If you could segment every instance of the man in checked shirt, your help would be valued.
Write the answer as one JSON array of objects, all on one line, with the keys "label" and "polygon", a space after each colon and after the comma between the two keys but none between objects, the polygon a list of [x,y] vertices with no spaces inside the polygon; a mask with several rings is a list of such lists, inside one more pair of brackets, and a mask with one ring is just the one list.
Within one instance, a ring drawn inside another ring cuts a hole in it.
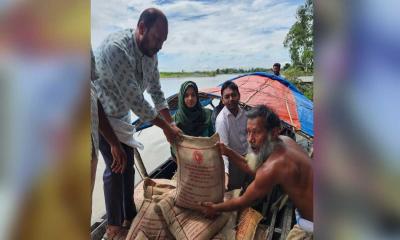
[{"label": "man in checked shirt", "polygon": [[[125,171],[121,174],[111,172],[112,157],[109,145],[101,135],[99,147],[106,163],[106,167],[103,178],[108,225],[105,238],[116,239],[122,234],[123,227],[129,228],[130,223],[136,214],[135,206],[132,200],[134,183],[133,152],[133,147],[144,147],[133,138],[134,128],[132,124],[130,110],[143,121],[149,121],[162,129],[167,139],[171,143],[180,139],[182,133],[173,122],[169,112],[167,103],[161,88],[159,77],[157,53],[161,48],[168,35],[168,22],[166,17],[159,9],[149,8],[142,12],[138,21],[136,29],[126,29],[109,35],[103,42],[99,48],[96,60],[96,65],[99,77],[95,84],[98,97],[111,124],[127,155],[127,162]],[[150,94],[156,108],[154,108],[146,101],[143,95],[145,90]]]}]

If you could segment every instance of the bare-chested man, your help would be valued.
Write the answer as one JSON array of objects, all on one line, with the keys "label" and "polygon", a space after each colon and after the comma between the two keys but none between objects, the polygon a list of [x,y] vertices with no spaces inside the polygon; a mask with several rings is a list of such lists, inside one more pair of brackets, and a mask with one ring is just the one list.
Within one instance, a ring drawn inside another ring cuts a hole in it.
[{"label": "bare-chested man", "polygon": [[255,178],[250,184],[242,196],[225,202],[216,204],[210,203],[202,203],[203,208],[203,212],[207,217],[212,217],[221,212],[239,210],[250,206],[257,200],[261,199],[271,192],[274,186],[280,185],[294,203],[298,212],[301,217],[297,218],[298,224],[292,230],[287,239],[297,239],[301,234],[304,239],[312,238],[313,224],[313,172],[312,163],[306,152],[294,141],[290,138],[285,136],[279,135],[280,127],[280,119],[273,111],[262,105],[258,105],[247,113],[248,120],[247,125],[247,136],[250,147],[249,155],[255,155],[255,168],[251,168],[247,163],[244,157],[230,149],[222,143],[218,143],[222,154],[228,156],[230,161],[237,165],[242,170]]}]

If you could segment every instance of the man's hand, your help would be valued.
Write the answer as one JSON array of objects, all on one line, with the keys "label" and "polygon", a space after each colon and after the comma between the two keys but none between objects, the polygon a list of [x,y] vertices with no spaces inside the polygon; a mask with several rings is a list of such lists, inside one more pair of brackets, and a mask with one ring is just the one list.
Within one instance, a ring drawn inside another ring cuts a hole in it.
[{"label": "man's hand", "polygon": [[222,155],[226,155],[226,157],[228,153],[228,149],[225,144],[221,142],[217,142],[215,145],[219,148]]},{"label": "man's hand", "polygon": [[[162,129],[167,139],[170,144],[173,144],[182,140],[182,131],[172,122],[168,122],[160,117],[161,116],[158,116],[152,120],[152,123]],[[166,119],[172,120],[169,114],[168,109],[164,109],[159,112],[163,113],[164,119],[166,116]]]},{"label": "man's hand", "polygon": [[220,213],[215,210],[214,205],[212,202],[202,202],[200,205],[201,211],[204,215],[205,217],[210,218],[214,218],[220,214]]},{"label": "man's hand", "polygon": [[126,164],[127,159],[126,154],[113,129],[111,126],[102,106],[102,105],[98,99],[97,102],[98,107],[99,125],[99,130],[104,137],[110,145],[111,147],[111,152],[113,159],[113,161],[111,167],[112,172],[118,173],[122,173],[124,171]]},{"label": "man's hand", "polygon": [[111,167],[112,172],[117,173],[123,173],[125,169],[127,160],[127,157],[125,152],[120,143],[118,141],[118,144],[111,145],[111,152],[113,159],[113,161]]},{"label": "man's hand", "polygon": [[163,130],[166,137],[169,143],[172,144],[176,142],[178,142],[182,140],[182,130],[179,129],[176,125],[172,124],[170,126],[164,130]]}]

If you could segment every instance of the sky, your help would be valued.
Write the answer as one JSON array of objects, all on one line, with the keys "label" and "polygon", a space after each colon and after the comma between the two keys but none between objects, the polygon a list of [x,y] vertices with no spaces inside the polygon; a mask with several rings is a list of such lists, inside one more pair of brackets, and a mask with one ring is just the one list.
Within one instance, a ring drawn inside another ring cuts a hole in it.
[{"label": "sky", "polygon": [[169,31],[167,40],[158,54],[160,71],[167,72],[179,71],[214,70],[218,68],[247,68],[258,67],[271,68],[274,62],[286,63],[290,61],[289,50],[282,45],[287,33],[296,20],[296,11],[299,6],[304,4],[304,0],[244,0],[204,0],[190,1],[158,0],[92,0],[91,12],[92,44],[94,52],[108,34],[128,28],[135,28],[140,14],[145,9],[149,7],[156,7],[163,11],[169,20]]}]

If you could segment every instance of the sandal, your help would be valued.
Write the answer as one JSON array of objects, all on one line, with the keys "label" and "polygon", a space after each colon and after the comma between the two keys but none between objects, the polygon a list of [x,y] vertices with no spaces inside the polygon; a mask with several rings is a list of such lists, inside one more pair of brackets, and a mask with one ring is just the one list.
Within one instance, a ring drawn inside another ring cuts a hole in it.
[{"label": "sandal", "polygon": [[102,240],[125,240],[128,232],[127,230],[121,228],[120,230],[116,230],[112,231],[107,228],[106,233],[103,235]]}]

